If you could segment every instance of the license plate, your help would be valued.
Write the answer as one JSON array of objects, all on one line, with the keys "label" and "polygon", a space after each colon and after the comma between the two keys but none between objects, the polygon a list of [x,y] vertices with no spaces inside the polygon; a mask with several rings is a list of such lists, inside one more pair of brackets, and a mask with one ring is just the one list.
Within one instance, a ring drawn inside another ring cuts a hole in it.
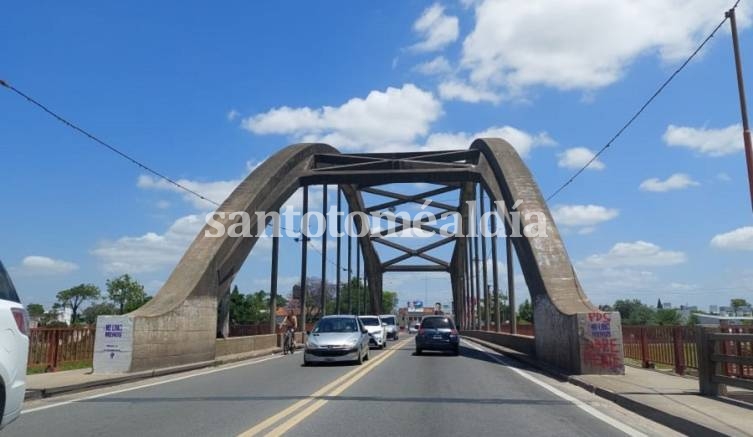
[{"label": "license plate", "polygon": [[335,359],[331,357],[329,357],[325,358],[325,361],[328,362],[334,362],[335,360]]},{"label": "license plate", "polygon": [[437,340],[441,340],[442,338],[442,336],[440,335],[435,335],[434,334],[433,339]]}]

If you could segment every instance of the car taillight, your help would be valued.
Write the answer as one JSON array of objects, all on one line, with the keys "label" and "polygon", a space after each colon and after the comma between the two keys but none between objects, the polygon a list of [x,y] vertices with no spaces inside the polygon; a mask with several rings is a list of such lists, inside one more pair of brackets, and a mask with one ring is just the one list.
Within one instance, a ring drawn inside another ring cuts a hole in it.
[{"label": "car taillight", "polygon": [[19,331],[23,334],[28,336],[28,330],[29,326],[27,313],[24,309],[20,308],[12,308],[11,310]]},{"label": "car taillight", "polygon": [[423,335],[424,333],[424,329],[419,329],[418,332],[419,335]]},{"label": "car taillight", "polygon": [[452,329],[450,333],[452,335],[458,335],[458,331],[456,329]]}]

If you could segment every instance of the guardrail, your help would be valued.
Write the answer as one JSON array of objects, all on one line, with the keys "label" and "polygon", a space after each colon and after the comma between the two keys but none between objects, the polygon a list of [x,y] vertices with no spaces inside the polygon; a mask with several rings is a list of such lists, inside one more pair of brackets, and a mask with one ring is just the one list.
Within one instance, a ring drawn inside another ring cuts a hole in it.
[{"label": "guardrail", "polygon": [[655,367],[656,363],[673,367],[675,373],[682,375],[689,369],[698,369],[696,338],[696,333],[693,327],[683,326],[622,326],[622,332],[625,357],[636,360],[641,362],[643,368]]},{"label": "guardrail", "polygon": [[85,327],[47,328],[31,328],[29,338],[29,356],[27,369],[34,370],[54,371],[63,364],[76,363],[82,367],[90,366],[93,358],[95,331],[95,327]]},{"label": "guardrail", "polygon": [[[230,325],[229,333],[229,337],[237,337],[272,334],[272,333],[281,334],[283,333],[279,326],[276,326],[274,332],[270,328],[269,323],[261,323],[259,324],[244,324]],[[309,331],[313,329],[314,323],[306,323],[306,330]]]},{"label": "guardrail", "polygon": [[698,327],[697,331],[700,362],[699,363],[699,382],[701,394],[713,396],[726,394],[726,385],[731,385],[747,389],[753,390],[753,333],[721,333],[715,328]]},{"label": "guardrail", "polygon": [[261,323],[259,324],[248,324],[230,325],[229,334],[230,337],[250,336],[255,335],[262,335],[274,333],[271,331],[269,323]]}]

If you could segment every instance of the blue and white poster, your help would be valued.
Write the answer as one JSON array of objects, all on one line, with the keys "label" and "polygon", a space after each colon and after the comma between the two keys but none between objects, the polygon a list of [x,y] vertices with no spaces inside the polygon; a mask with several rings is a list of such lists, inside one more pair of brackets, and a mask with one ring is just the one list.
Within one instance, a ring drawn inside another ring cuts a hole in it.
[{"label": "blue and white poster", "polygon": [[94,373],[123,373],[129,371],[132,359],[133,343],[133,320],[127,316],[99,316],[97,319],[93,365]]}]

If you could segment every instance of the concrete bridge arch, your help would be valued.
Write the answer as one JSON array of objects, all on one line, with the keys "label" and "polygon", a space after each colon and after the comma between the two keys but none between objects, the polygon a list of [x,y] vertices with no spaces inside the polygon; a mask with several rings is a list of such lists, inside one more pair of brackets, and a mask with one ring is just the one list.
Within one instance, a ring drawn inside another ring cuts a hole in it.
[{"label": "concrete bridge arch", "polygon": [[[476,139],[468,149],[451,151],[355,154],[341,154],[334,147],[324,144],[297,144],[282,149],[253,171],[218,208],[217,212],[245,211],[254,218],[256,211],[277,211],[299,187],[323,184],[334,184],[340,186],[351,211],[367,211],[361,192],[379,192],[373,187],[388,182],[431,182],[459,188],[462,193],[474,184],[481,186],[493,200],[502,202],[509,207],[517,202],[521,229],[530,223],[527,212],[539,212],[545,216],[546,238],[511,238],[534,304],[536,354],[540,359],[575,373],[622,373],[622,348],[618,314],[600,312],[590,303],[582,289],[549,210],[529,170],[513,147],[502,139]],[[162,288],[148,304],[126,316],[132,330],[128,371],[133,371],[207,361],[215,358],[218,300],[229,290],[230,284],[258,240],[257,236],[208,238],[203,235],[211,230],[207,224],[190,246]],[[383,273],[399,267],[399,263],[381,260],[370,235],[357,238],[362,251],[373,311],[379,312]],[[455,303],[462,299],[467,254],[465,238],[456,238],[451,262],[434,261],[438,268],[450,273]],[[419,256],[431,260],[425,252],[407,250],[404,257]],[[229,218],[217,219],[227,227],[234,222]],[[504,211],[504,220],[513,225],[508,211]],[[257,229],[251,228],[251,235],[258,235]],[[369,225],[357,222],[356,227]]]}]

